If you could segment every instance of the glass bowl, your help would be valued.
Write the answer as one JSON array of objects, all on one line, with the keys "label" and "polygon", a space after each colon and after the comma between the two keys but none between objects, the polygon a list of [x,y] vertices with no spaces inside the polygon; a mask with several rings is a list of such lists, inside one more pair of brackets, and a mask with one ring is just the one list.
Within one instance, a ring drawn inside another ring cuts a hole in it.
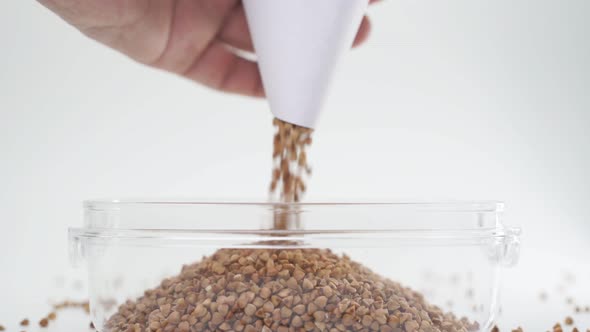
[{"label": "glass bowl", "polygon": [[[68,231],[73,264],[85,262],[89,277],[89,296],[92,320],[99,332],[142,331],[282,331],[490,331],[499,309],[499,293],[501,269],[516,264],[519,253],[519,229],[504,226],[501,216],[504,207],[500,202],[390,203],[315,203],[295,204],[169,201],[89,201],[84,204],[85,216],[83,228],[72,228]],[[447,321],[450,312],[454,315],[453,322],[465,322],[461,327]],[[281,229],[273,227],[281,219]]]}]

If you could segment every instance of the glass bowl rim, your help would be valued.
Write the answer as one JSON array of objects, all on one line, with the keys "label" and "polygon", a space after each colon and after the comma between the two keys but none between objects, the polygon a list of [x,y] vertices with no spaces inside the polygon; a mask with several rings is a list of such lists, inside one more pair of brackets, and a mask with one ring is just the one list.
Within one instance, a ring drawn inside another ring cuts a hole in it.
[{"label": "glass bowl rim", "polygon": [[319,201],[311,201],[292,203],[231,199],[208,200],[198,199],[93,199],[83,201],[83,206],[85,210],[97,211],[142,206],[156,206],[164,208],[168,207],[191,206],[220,206],[225,208],[233,206],[249,206],[272,207],[290,208],[305,207],[347,207],[356,206],[360,207],[367,206],[385,206],[395,208],[401,208],[405,207],[412,208],[427,208],[435,210],[439,209],[443,211],[452,212],[503,212],[505,204],[501,201],[497,200],[448,200],[434,201],[426,200],[422,201],[418,200],[403,200],[345,201],[341,200],[329,201],[325,200]]},{"label": "glass bowl rim", "polygon": [[[115,242],[120,244],[146,246],[178,246],[257,247],[256,243],[262,242],[287,240],[312,246],[349,247],[388,247],[394,245],[464,245],[507,246],[520,242],[521,228],[506,226],[499,217],[495,217],[496,223],[492,227],[476,228],[404,228],[374,229],[370,228],[329,230],[320,229],[285,230],[263,229],[203,229],[199,228],[181,229],[159,228],[109,228],[99,227],[69,228],[70,243],[103,245]],[[128,199],[126,200],[88,200],[84,202],[85,212],[92,214],[115,213],[126,208],[132,209],[147,207],[161,209],[205,206],[225,209],[233,207],[259,207],[267,209],[282,208],[303,208],[312,209],[325,207],[329,208],[350,207],[382,207],[402,210],[407,209],[420,211],[450,213],[487,214],[498,215],[503,211],[504,205],[501,201],[436,201],[324,202],[285,203],[217,200],[217,201],[179,199],[171,200],[160,200]],[[298,243],[292,248],[302,248]]]}]

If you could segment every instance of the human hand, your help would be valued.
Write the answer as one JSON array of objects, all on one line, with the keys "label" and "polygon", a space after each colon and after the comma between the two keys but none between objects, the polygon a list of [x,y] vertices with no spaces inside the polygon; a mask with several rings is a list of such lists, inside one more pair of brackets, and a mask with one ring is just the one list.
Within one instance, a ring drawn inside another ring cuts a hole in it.
[{"label": "human hand", "polygon": [[[228,46],[247,51],[254,51],[241,0],[37,0],[42,4],[56,13],[86,35],[144,64],[175,73],[218,90],[252,96],[265,96],[257,64],[235,54]],[[368,38],[370,27],[368,18],[364,17],[354,44],[358,45]]]}]

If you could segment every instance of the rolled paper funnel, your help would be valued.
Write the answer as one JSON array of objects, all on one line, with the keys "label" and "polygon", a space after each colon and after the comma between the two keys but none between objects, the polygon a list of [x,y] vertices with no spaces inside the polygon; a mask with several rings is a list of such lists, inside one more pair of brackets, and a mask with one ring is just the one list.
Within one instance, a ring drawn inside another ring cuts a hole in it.
[{"label": "rolled paper funnel", "polygon": [[284,121],[313,129],[320,111],[340,56],[351,47],[367,7],[369,0],[243,0],[246,16],[256,52],[265,91],[271,110],[276,117]]}]

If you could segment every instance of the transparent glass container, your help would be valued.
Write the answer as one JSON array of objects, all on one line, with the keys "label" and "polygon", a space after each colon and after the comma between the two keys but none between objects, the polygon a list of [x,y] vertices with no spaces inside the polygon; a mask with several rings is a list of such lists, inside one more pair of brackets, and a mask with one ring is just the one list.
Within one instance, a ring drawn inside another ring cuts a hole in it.
[{"label": "transparent glass container", "polygon": [[[242,267],[252,264],[262,271],[258,276],[235,273],[227,275],[231,265],[225,265],[226,272],[218,271],[225,279],[237,278],[256,290],[271,281],[280,284],[295,276],[296,268],[280,259],[297,255],[313,261],[317,249],[329,249],[330,253],[363,265],[374,273],[422,294],[425,301],[457,316],[469,318],[471,330],[490,331],[499,308],[499,288],[502,268],[515,265],[519,252],[519,230],[503,224],[501,216],[503,205],[497,202],[406,203],[318,203],[296,204],[201,202],[177,201],[91,201],[85,203],[84,228],[70,228],[69,233],[72,259],[75,264],[84,262],[88,270],[91,316],[97,330],[103,332],[124,330],[135,331],[135,324],[115,326],[109,322],[125,303],[138,307],[134,302],[140,297],[149,294],[146,290],[170,285],[163,280],[180,274],[184,266],[206,260],[214,267],[219,254],[213,259],[207,259],[220,249],[229,250]],[[342,282],[349,284],[348,275],[336,277],[319,273],[315,277],[308,274],[293,281],[291,294],[296,295],[308,291],[316,297],[322,294],[326,285],[334,288],[327,293],[326,319],[334,316],[340,302],[354,296],[353,292],[335,297]],[[274,317],[272,309],[267,316],[248,318],[257,331],[327,331],[331,328],[310,312],[303,313],[303,321],[287,309],[284,317]],[[383,295],[380,314],[351,325],[334,327],[339,331],[412,331],[415,327],[392,321],[392,316],[411,311],[407,308],[387,307],[389,296]],[[235,323],[245,312],[244,304],[232,303],[221,311],[233,323],[222,325],[222,320],[199,325],[192,319],[188,331],[250,331],[246,324]],[[194,293],[209,296],[211,302],[240,299],[240,293],[211,293],[211,286],[201,281],[190,284]],[[241,259],[242,250],[260,259],[264,252],[276,253],[276,267],[290,272],[272,274],[267,266]],[[160,325],[138,327],[140,331],[187,331],[175,318],[163,317]],[[203,300],[186,297],[187,304],[180,307],[180,316],[192,314]],[[290,227],[280,230],[272,227],[277,216],[288,219]],[[269,297],[290,294],[277,286]],[[159,305],[141,310],[167,314]],[[197,268],[190,277],[184,276],[184,280],[203,278]],[[128,313],[136,321],[144,318],[136,312]],[[369,323],[380,318],[388,327]],[[374,303],[359,303],[360,308],[365,305],[376,307]],[[309,276],[314,285],[304,283]],[[417,331],[430,331],[422,326]]]}]

